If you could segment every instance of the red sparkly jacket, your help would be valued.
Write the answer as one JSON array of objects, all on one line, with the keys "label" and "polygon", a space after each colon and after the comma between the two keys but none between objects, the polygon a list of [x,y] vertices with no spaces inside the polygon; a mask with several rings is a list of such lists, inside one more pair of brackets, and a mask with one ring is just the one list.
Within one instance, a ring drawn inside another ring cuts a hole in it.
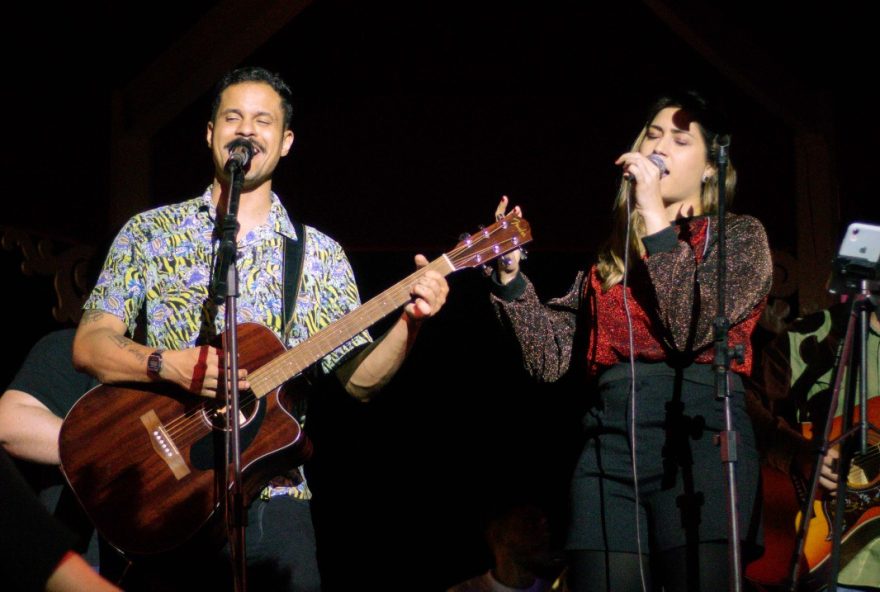
[{"label": "red sparkly jacket", "polygon": [[[632,320],[635,358],[642,361],[663,361],[682,366],[692,363],[711,363],[713,356],[713,322],[717,314],[717,259],[716,216],[704,216],[677,221],[667,229],[644,238],[647,256],[633,265],[629,275],[627,297]],[[492,299],[499,319],[513,331],[521,346],[525,367],[530,374],[543,381],[555,381],[568,370],[577,339],[587,341],[576,345],[584,346],[588,371],[594,375],[615,364],[628,360],[630,349],[622,283],[603,293],[595,265],[587,272],[580,272],[569,294],[544,304],[540,303],[533,286],[522,273],[504,287],[495,282]],[[731,324],[729,339],[731,346],[740,344],[745,347],[745,363],[732,366],[734,371],[748,376],[752,366],[751,334],[763,310],[772,281],[772,262],[765,232],[760,222],[750,216],[727,215],[727,251],[728,255],[726,309]]]}]

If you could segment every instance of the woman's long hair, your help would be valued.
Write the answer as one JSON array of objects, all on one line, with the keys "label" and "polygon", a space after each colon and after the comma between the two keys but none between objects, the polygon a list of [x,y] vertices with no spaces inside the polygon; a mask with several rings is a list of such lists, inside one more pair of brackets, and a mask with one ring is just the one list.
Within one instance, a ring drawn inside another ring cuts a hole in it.
[{"label": "woman's long hair", "polygon": [[[669,107],[677,107],[687,112],[696,123],[705,145],[707,162],[715,167],[717,174],[710,175],[701,186],[701,214],[717,213],[719,193],[718,189],[717,161],[719,145],[718,140],[726,128],[721,114],[711,111],[704,97],[690,90],[679,96],[674,95],[664,96],[653,105],[642,129],[632,145],[631,151],[638,151],[646,137],[650,125],[660,111]],[[599,253],[597,268],[603,291],[607,291],[622,281],[625,269],[624,260],[627,225],[627,203],[634,198],[634,183],[624,177],[621,182],[613,208],[612,232]],[[630,240],[630,262],[645,255],[642,239],[646,234],[644,221],[632,207],[628,220],[631,225]],[[726,201],[732,201],[736,183],[736,172],[729,159],[726,168]]]}]

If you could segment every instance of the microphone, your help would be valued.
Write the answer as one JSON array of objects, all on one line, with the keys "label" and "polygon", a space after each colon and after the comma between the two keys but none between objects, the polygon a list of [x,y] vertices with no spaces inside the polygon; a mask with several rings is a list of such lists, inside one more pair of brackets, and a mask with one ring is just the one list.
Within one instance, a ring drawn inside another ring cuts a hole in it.
[{"label": "microphone", "polygon": [[227,170],[233,166],[243,170],[248,164],[254,153],[254,146],[249,140],[242,138],[238,138],[229,143],[227,147],[230,153],[229,158],[225,166]]},{"label": "microphone", "polygon": [[[653,153],[646,157],[659,169],[661,178],[667,175],[668,173],[665,163],[662,157],[658,154]],[[636,178],[627,171],[623,175],[626,180],[631,182],[636,183]]]}]

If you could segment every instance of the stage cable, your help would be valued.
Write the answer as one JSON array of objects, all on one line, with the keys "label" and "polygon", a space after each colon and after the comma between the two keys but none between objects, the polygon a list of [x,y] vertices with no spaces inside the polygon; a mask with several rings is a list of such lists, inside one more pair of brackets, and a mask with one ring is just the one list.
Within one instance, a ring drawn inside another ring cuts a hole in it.
[{"label": "stage cable", "polygon": [[629,350],[630,382],[630,436],[631,458],[635,504],[635,523],[640,575],[643,592],[647,592],[643,551],[640,515],[640,500],[637,464],[636,429],[636,412],[637,408],[635,383],[636,379],[634,345],[634,335],[632,319],[627,292],[630,263],[630,245],[632,226],[631,196],[627,196],[627,222],[624,253],[623,292],[623,301],[628,330]]}]

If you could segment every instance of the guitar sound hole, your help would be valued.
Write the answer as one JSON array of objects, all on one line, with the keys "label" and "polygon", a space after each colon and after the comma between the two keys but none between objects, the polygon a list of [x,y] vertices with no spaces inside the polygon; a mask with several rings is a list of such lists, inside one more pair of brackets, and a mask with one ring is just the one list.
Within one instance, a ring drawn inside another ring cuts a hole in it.
[{"label": "guitar sound hole", "polygon": [[[239,418],[240,426],[245,427],[253,420],[257,413],[259,406],[259,402],[250,391],[242,391],[240,394],[240,400],[246,402],[240,407]],[[205,420],[213,429],[223,431],[226,427],[226,405],[213,408],[208,408],[203,411],[203,415]]]}]

